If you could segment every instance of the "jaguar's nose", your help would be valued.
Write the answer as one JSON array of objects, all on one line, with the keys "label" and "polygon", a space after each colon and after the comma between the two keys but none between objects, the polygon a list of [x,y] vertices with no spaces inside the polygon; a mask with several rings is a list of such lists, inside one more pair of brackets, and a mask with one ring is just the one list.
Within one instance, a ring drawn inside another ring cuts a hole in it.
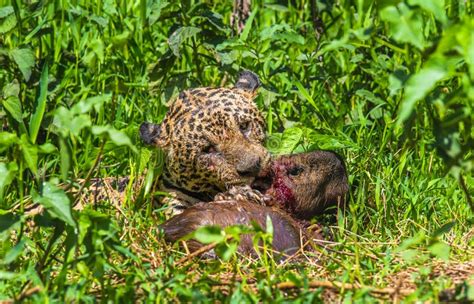
[{"label": "jaguar's nose", "polygon": [[261,169],[261,161],[260,157],[256,156],[252,157],[248,157],[237,164],[236,169],[239,175],[247,177],[248,176],[257,176]]}]

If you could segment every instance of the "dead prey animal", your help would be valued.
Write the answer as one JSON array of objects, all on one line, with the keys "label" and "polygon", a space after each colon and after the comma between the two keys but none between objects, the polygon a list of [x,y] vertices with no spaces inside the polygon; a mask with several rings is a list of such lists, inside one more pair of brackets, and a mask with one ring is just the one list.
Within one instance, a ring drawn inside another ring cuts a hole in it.
[{"label": "dead prey animal", "polygon": [[[260,176],[253,184],[258,190],[242,187],[234,188],[222,194],[217,195],[214,201],[195,205],[187,209],[182,213],[170,219],[161,225],[166,241],[173,242],[179,240],[201,227],[213,225],[223,227],[234,225],[248,225],[253,222],[265,229],[268,216],[273,226],[273,251],[292,256],[308,239],[320,239],[321,235],[306,230],[307,224],[306,220],[324,212],[328,207],[343,203],[348,190],[348,182],[345,166],[341,158],[333,152],[327,151],[315,151],[313,152],[282,156],[274,160],[269,169]],[[255,254],[251,235],[242,235],[238,251],[244,254]],[[192,239],[187,241],[187,247],[192,251],[198,250],[204,245]]]}]

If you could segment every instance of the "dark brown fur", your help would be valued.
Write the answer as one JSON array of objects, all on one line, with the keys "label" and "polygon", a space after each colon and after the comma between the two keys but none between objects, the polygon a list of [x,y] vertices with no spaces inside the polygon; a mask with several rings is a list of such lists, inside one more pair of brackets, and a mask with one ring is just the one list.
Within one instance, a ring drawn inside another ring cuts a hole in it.
[{"label": "dark brown fur", "polygon": [[[211,225],[225,227],[238,224],[243,225],[250,226],[252,221],[265,229],[267,217],[271,219],[274,233],[273,238],[273,250],[288,255],[294,254],[302,245],[303,240],[307,240],[307,237],[301,238],[303,231],[299,223],[286,213],[279,208],[259,205],[246,201],[230,201],[232,200],[206,203],[201,203],[187,209],[182,213],[170,219],[161,226],[164,232],[165,240],[170,242],[174,242],[194,231],[200,227]],[[251,235],[242,235],[238,251],[248,254],[254,254],[254,250]],[[192,240],[187,242],[188,248],[192,251],[199,249],[203,244]]]},{"label": "dark brown fur", "polygon": [[[255,185],[258,189],[258,183],[266,179],[271,181],[270,186],[260,185],[261,190],[265,192],[268,196],[273,197],[280,206],[295,217],[301,219],[308,219],[312,218],[316,215],[320,215],[332,207],[342,207],[345,202],[345,196],[348,190],[348,182],[346,170],[344,163],[341,157],[335,153],[330,151],[313,151],[313,152],[281,156],[273,161],[270,171],[262,176],[259,181],[255,181]],[[281,185],[290,189],[295,200],[286,198]]]},{"label": "dark brown fur", "polygon": [[[348,190],[347,177],[343,161],[335,153],[327,151],[317,151],[313,152],[279,157],[272,164],[271,168],[255,182],[264,194],[247,187],[234,188],[227,192],[216,196],[216,201],[210,203],[195,205],[161,225],[167,241],[173,242],[203,226],[214,225],[223,227],[239,224],[247,225],[254,221],[264,228],[267,216],[271,218],[273,226],[273,249],[278,252],[292,254],[304,243],[309,239],[319,239],[321,235],[305,231],[303,221],[297,221],[292,216],[301,219],[308,219],[324,211],[327,207],[344,202],[344,198]],[[250,236],[244,236],[241,241],[239,251],[245,253],[254,253]],[[201,244],[195,241],[190,241],[189,246],[192,251],[201,248]]]}]

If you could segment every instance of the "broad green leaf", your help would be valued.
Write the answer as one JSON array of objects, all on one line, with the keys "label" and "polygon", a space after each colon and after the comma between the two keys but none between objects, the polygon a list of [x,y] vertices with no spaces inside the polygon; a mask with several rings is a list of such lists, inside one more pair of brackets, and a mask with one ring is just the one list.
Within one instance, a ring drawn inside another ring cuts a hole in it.
[{"label": "broad green leaf", "polygon": [[429,251],[435,256],[445,261],[449,261],[450,249],[451,249],[450,246],[443,242],[439,241],[428,247]]},{"label": "broad green leaf", "polygon": [[105,52],[105,48],[104,44],[102,40],[98,38],[97,38],[95,39],[94,39],[89,43],[88,52],[83,58],[83,62],[90,68],[94,70],[97,68],[98,63],[103,63],[104,61]]},{"label": "broad green leaf", "polygon": [[260,38],[263,40],[269,39],[274,40],[284,40],[287,42],[292,44],[295,43],[303,45],[305,42],[304,37],[296,33],[289,25],[285,24],[276,24],[262,30],[260,33]]},{"label": "broad green leaf", "polygon": [[71,213],[71,204],[69,199],[65,192],[50,182],[43,182],[43,188],[42,195],[34,194],[33,200],[38,203],[44,206],[45,208],[52,216],[57,218],[71,226],[75,227],[76,225]]},{"label": "broad green leaf", "polygon": [[8,212],[0,210],[0,233],[7,231],[15,225],[20,223],[21,221],[21,217],[10,212]]},{"label": "broad green leaf", "polygon": [[428,94],[430,90],[434,88],[437,82],[443,79],[447,74],[447,72],[442,64],[430,64],[425,67],[421,69],[418,73],[412,76],[408,81],[407,86],[405,90],[405,95],[399,109],[398,119],[397,124],[400,125],[411,115],[415,107],[417,101],[421,100],[423,98]]},{"label": "broad green leaf", "polygon": [[226,235],[232,236],[235,240],[237,240],[244,234],[248,232],[252,232],[251,228],[249,226],[245,225],[232,225],[231,226],[227,226],[224,230]]},{"label": "broad green leaf", "polygon": [[18,168],[17,163],[13,162],[8,163],[0,162],[0,201],[2,201],[5,189],[15,178],[17,176]]},{"label": "broad green leaf", "polygon": [[31,49],[27,48],[22,48],[24,49],[15,49],[10,52],[10,54],[22,73],[26,81],[28,81],[29,80],[31,75],[31,71],[35,63],[35,58],[34,53]]},{"label": "broad green leaf", "polygon": [[238,247],[238,243],[236,242],[232,242],[228,244],[226,243],[221,243],[216,246],[215,249],[216,254],[223,260],[225,261],[229,261],[232,256],[237,252]]},{"label": "broad green leaf", "polygon": [[97,56],[99,60],[100,64],[104,62],[104,53],[105,47],[103,42],[101,39],[97,38],[98,39],[94,39],[90,45],[90,47]]},{"label": "broad green leaf", "polygon": [[269,151],[277,155],[281,154],[285,154],[292,153],[301,141],[303,137],[303,130],[297,127],[294,127],[285,129],[281,136],[273,136],[268,139],[266,145]]},{"label": "broad green leaf", "polygon": [[471,80],[474,79],[474,18],[470,18],[465,21],[461,26],[460,30],[456,32],[456,39],[459,43],[461,47],[464,59],[467,64],[469,68]]},{"label": "broad green leaf", "polygon": [[[310,142],[313,142],[317,145],[313,148],[322,149],[327,149],[327,150],[355,148],[359,146],[348,137],[344,138],[344,137],[318,133],[319,132],[305,132],[310,134],[307,135],[310,139]],[[309,131],[306,128],[305,131]]]},{"label": "broad green leaf", "polygon": [[5,132],[0,132],[0,152],[2,152],[9,148],[12,145],[16,143],[17,143],[18,139],[17,135],[13,133]]},{"label": "broad green leaf", "polygon": [[30,143],[29,138],[25,135],[27,134],[23,134],[20,139],[20,142],[19,142],[23,157],[29,169],[36,175],[37,171],[38,154],[38,150],[36,146]]},{"label": "broad green leaf", "polygon": [[278,40],[278,41],[282,40],[286,41],[286,42],[294,45],[295,44],[303,45],[305,44],[305,40],[304,37],[298,34],[292,30],[292,31],[283,32],[275,33],[272,38],[274,39],[272,40]]},{"label": "broad green leaf", "polygon": [[140,164],[138,172],[143,172],[145,169],[149,164],[152,153],[149,149],[141,149],[140,152]]},{"label": "broad green leaf", "polygon": [[361,89],[356,91],[356,95],[364,98],[368,100],[374,104],[377,105],[385,104],[386,102],[380,98],[376,96],[371,92],[367,90],[363,89]]},{"label": "broad green leaf", "polygon": [[390,96],[394,96],[396,94],[402,89],[405,82],[408,78],[407,72],[404,70],[400,69],[393,72],[393,73],[389,75],[389,82],[388,87],[390,90]]},{"label": "broad green leaf", "polygon": [[113,16],[118,14],[115,1],[113,0],[105,0],[103,3],[103,8],[106,14]]},{"label": "broad green leaf", "polygon": [[287,24],[275,24],[273,25],[265,28],[261,31],[259,35],[261,40],[272,39],[274,34],[279,31],[284,31],[290,28],[289,27]]},{"label": "broad green leaf", "polygon": [[64,107],[59,107],[54,111],[54,115],[53,124],[57,129],[57,130],[63,137],[67,137],[70,133],[70,129],[69,125],[73,118],[74,117],[70,110],[69,110]]},{"label": "broad green leaf", "polygon": [[416,259],[420,257],[420,255],[421,255],[419,251],[414,249],[408,249],[401,252],[401,256],[407,263],[411,263],[415,261]]},{"label": "broad green leaf", "polygon": [[148,1],[148,3],[147,16],[149,25],[152,25],[158,21],[161,14],[162,9],[166,7],[169,4],[168,1],[162,0],[155,0],[153,1]]},{"label": "broad green leaf", "polygon": [[88,113],[93,107],[97,113],[98,112],[99,112],[103,105],[105,103],[110,101],[112,97],[112,94],[102,94],[104,95],[100,95],[88,98],[86,100],[82,100],[80,101],[71,108],[71,113],[74,114],[83,114]]},{"label": "broad green leaf", "polygon": [[423,242],[426,238],[424,231],[421,231],[412,237],[406,239],[396,248],[395,248],[394,252],[397,253],[401,252],[412,247],[415,247]]},{"label": "broad green leaf", "polygon": [[137,152],[136,148],[132,143],[130,139],[124,132],[117,130],[111,126],[109,125],[105,125],[107,126],[93,126],[92,129],[92,133],[95,135],[106,135],[112,142],[113,143],[118,146],[123,146],[123,145],[127,146],[135,152]]},{"label": "broad green leaf", "polygon": [[3,100],[3,105],[5,108],[12,116],[15,120],[21,123],[23,121],[22,118],[22,110],[20,101],[18,97],[16,96],[10,96]]},{"label": "broad green leaf", "polygon": [[466,292],[467,300],[474,302],[474,284],[473,284],[466,286],[467,290]]},{"label": "broad green leaf", "polygon": [[106,18],[101,16],[93,15],[89,19],[95,22],[99,25],[104,28],[108,26],[109,20]]},{"label": "broad green leaf", "polygon": [[382,20],[386,21],[390,24],[389,29],[392,36],[396,41],[409,43],[420,49],[424,48],[425,43],[422,30],[423,26],[423,20],[421,14],[409,8],[403,3],[401,3],[396,6],[389,6],[380,11],[380,16]]},{"label": "broad green leaf", "polygon": [[0,270],[0,280],[12,280],[18,277],[19,275],[19,274],[12,272]]},{"label": "broad green leaf", "polygon": [[350,51],[354,51],[355,47],[349,43],[348,43],[346,38],[344,38],[340,40],[333,40],[328,43],[321,48],[321,49],[317,54],[318,56],[323,55],[330,52],[334,50],[343,49],[349,50]]},{"label": "broad green leaf", "polygon": [[90,275],[90,270],[88,266],[87,268],[87,264],[81,261],[79,262],[78,262],[76,267],[78,272],[83,276],[85,277],[89,277]]},{"label": "broad green leaf", "polygon": [[76,136],[79,136],[82,129],[89,127],[93,124],[90,119],[90,116],[85,114],[75,115],[72,112],[72,110],[69,110],[63,107],[59,107],[55,112],[54,117],[53,124],[57,129],[62,136],[65,137],[69,136],[70,133]]},{"label": "broad green leaf", "polygon": [[58,151],[57,150],[56,146],[51,143],[45,143],[39,146],[38,145],[39,153],[48,154],[50,154],[56,151]]},{"label": "broad green leaf", "polygon": [[204,244],[215,243],[219,243],[225,240],[225,235],[220,227],[216,226],[204,226],[206,227],[201,227],[194,232],[194,238],[198,241]]},{"label": "broad green leaf", "polygon": [[79,136],[80,132],[83,128],[90,127],[92,123],[91,122],[90,117],[87,115],[79,115],[72,118],[72,119],[67,126],[69,131],[76,136]]},{"label": "broad green leaf", "polygon": [[120,34],[114,36],[111,40],[113,44],[117,46],[121,46],[125,45],[131,36],[131,34],[129,31],[125,31]]},{"label": "broad green leaf", "polygon": [[48,84],[48,66],[49,65],[45,64],[42,71],[40,79],[38,99],[37,99],[35,111],[31,118],[29,126],[30,137],[32,142],[35,144],[37,137],[46,107],[47,94]]},{"label": "broad green leaf", "polygon": [[20,86],[18,81],[19,80],[15,79],[10,83],[5,85],[3,89],[3,94],[4,98],[7,98],[11,96],[15,96],[18,97],[19,95],[20,90]]},{"label": "broad green leaf", "polygon": [[17,24],[17,20],[15,15],[13,14],[11,14],[6,17],[7,18],[1,19],[0,20],[0,34],[4,34],[14,29]]},{"label": "broad green leaf", "polygon": [[6,253],[2,262],[5,265],[9,264],[13,262],[22,254],[24,250],[25,244],[26,243],[24,239],[22,239]]},{"label": "broad green leaf", "polygon": [[[436,53],[432,55],[432,57],[436,56],[444,59],[448,63],[453,64],[451,61],[457,59],[462,62],[463,59],[468,65],[471,78],[474,78],[474,19],[468,18],[461,23],[454,24],[444,31],[443,35],[437,46]],[[454,54],[459,54],[459,56],[452,56]],[[457,66],[458,62],[453,63]],[[449,56],[446,54],[452,54]]]},{"label": "broad green leaf", "polygon": [[437,20],[443,23],[446,23],[447,19],[445,7],[445,1],[443,0],[410,0],[407,2],[411,5],[418,5],[424,9],[424,10],[433,14]]},{"label": "broad green leaf", "polygon": [[182,44],[187,40],[193,37],[198,33],[201,32],[201,29],[196,27],[188,26],[184,26],[186,27],[181,27],[176,30],[176,31],[172,33],[168,40],[168,43],[174,55],[178,57],[180,56],[180,54],[179,50]]},{"label": "broad green leaf", "polygon": [[5,6],[0,8],[0,18],[5,18],[5,17],[10,15],[14,13],[14,8],[11,6]]},{"label": "broad green leaf", "polygon": [[241,55],[242,54],[238,51],[232,50],[234,51],[226,52],[217,52],[218,58],[221,64],[225,65],[229,65],[236,61]]}]

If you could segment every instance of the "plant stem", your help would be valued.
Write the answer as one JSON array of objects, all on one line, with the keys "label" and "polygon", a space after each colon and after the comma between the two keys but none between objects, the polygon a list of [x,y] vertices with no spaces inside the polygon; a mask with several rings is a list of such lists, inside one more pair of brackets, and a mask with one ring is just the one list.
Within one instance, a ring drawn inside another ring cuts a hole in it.
[{"label": "plant stem", "polygon": [[470,208],[472,213],[474,214],[474,203],[468,189],[466,184],[462,175],[460,175],[459,179],[461,186],[462,189],[466,196],[466,199]]}]

